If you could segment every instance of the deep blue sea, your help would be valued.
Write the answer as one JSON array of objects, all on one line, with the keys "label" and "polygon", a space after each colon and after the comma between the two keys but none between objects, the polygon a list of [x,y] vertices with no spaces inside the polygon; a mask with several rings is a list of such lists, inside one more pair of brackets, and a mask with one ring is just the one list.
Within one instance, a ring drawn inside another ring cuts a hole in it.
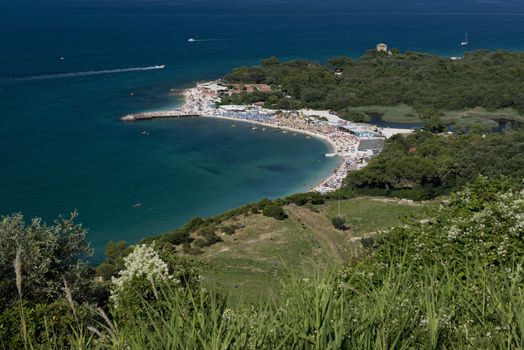
[{"label": "deep blue sea", "polygon": [[[99,258],[108,239],[134,241],[177,227],[191,217],[211,215],[265,197],[274,198],[307,189],[334,170],[337,160],[323,157],[329,148],[322,142],[288,134],[250,129],[242,124],[233,129],[230,122],[199,118],[124,124],[117,119],[125,113],[173,107],[181,102],[175,90],[190,86],[196,81],[220,77],[234,67],[253,64],[273,55],[281,59],[308,58],[323,61],[334,55],[358,56],[381,41],[403,50],[425,51],[450,56],[461,56],[465,50],[458,45],[468,32],[470,50],[481,48],[519,50],[524,48],[524,2],[520,0],[439,0],[347,0],[343,1],[251,0],[234,1],[212,0],[189,1],[139,0],[68,0],[10,1],[0,0],[0,215],[21,211],[28,217],[38,216],[50,221],[77,208]],[[122,69],[147,67],[166,64],[163,70],[117,72]],[[114,73],[75,76],[66,73],[109,71]],[[188,37],[196,37],[200,41],[188,43]]]}]

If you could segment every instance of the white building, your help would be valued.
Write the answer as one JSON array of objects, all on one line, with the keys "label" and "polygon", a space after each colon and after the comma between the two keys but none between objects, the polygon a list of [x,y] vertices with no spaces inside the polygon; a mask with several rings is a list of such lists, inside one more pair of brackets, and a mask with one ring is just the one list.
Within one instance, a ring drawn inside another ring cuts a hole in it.
[{"label": "white building", "polygon": [[388,52],[388,48],[386,44],[384,43],[380,43],[376,46],[376,50],[379,52]]}]

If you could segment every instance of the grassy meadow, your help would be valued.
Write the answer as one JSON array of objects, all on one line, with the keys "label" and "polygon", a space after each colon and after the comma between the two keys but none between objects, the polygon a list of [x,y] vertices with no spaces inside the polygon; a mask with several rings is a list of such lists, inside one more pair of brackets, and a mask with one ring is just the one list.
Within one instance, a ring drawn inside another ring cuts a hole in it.
[{"label": "grassy meadow", "polygon": [[[524,116],[514,109],[508,108],[493,110],[487,110],[486,108],[478,107],[461,110],[446,110],[442,111],[441,120],[447,124],[454,124],[465,127],[469,127],[475,125],[487,128],[495,128],[499,125],[497,120],[511,121],[524,123]],[[345,110],[349,112],[355,112],[365,114],[367,121],[370,121],[369,115],[380,115],[383,121],[393,123],[421,123],[420,114],[412,107],[404,104],[400,104],[395,106],[370,106],[348,107]]]},{"label": "grassy meadow", "polygon": [[316,270],[341,266],[359,255],[361,248],[359,238],[381,229],[400,224],[403,217],[420,214],[430,204],[402,201],[384,198],[361,197],[348,200],[340,200],[340,215],[346,219],[348,230],[342,231],[335,229],[330,220],[338,214],[339,201],[330,201],[320,205],[297,206],[293,204],[283,207],[289,217],[281,222],[260,214],[234,218],[236,222],[246,227],[238,229],[233,236],[222,235],[223,242],[205,248],[201,257],[205,264],[203,271],[204,281],[207,286],[221,292],[228,292],[234,300],[242,299],[248,301],[265,299],[269,296],[278,296],[281,280],[287,279],[291,272],[309,274]]}]

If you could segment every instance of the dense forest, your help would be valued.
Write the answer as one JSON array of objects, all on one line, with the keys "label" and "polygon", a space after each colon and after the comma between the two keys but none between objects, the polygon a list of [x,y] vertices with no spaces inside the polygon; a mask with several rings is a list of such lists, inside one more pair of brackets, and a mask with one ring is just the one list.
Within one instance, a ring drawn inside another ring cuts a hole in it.
[{"label": "dense forest", "polygon": [[265,59],[259,66],[237,68],[224,77],[224,81],[231,83],[263,83],[271,85],[275,91],[269,95],[260,92],[244,93],[225,99],[224,103],[248,103],[264,101],[267,107],[286,109],[296,109],[304,107],[326,109],[342,112],[349,107],[377,105],[383,106],[410,105],[420,112],[430,108],[442,110],[458,110],[466,108],[483,107],[490,109],[513,108],[524,113],[524,53],[480,51],[466,53],[463,59],[455,60],[428,54],[412,52],[401,53],[397,50],[392,50],[392,55],[382,52],[370,51],[355,61],[347,57],[332,58],[324,65],[310,61],[298,60],[282,63],[276,58]]},{"label": "dense forest", "polygon": [[339,191],[339,194],[351,195],[364,194],[385,195],[405,197],[418,200],[431,198],[456,190],[479,175],[492,176],[506,175],[517,179],[524,178],[524,132],[511,132],[503,134],[486,134],[448,135],[444,136],[422,131],[407,136],[396,136],[386,141],[387,145],[382,153],[371,160],[370,164],[361,170],[348,173],[345,182],[345,188]]}]

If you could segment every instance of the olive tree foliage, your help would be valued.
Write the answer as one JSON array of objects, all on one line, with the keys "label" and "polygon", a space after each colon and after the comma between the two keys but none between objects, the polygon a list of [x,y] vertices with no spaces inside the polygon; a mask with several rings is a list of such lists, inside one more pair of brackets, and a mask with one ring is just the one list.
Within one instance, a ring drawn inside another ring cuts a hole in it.
[{"label": "olive tree foliage", "polygon": [[74,211],[68,219],[61,217],[56,220],[53,225],[48,225],[39,218],[35,218],[26,223],[22,214],[14,214],[0,218],[0,311],[9,306],[19,298],[16,288],[16,276],[13,262],[19,250],[21,255],[22,298],[26,301],[37,303],[42,303],[54,301],[64,296],[64,280],[66,281],[76,301],[85,301],[89,294],[92,278],[92,270],[82,259],[92,254],[92,248],[85,240],[87,230],[81,225],[74,222],[78,214]]}]

